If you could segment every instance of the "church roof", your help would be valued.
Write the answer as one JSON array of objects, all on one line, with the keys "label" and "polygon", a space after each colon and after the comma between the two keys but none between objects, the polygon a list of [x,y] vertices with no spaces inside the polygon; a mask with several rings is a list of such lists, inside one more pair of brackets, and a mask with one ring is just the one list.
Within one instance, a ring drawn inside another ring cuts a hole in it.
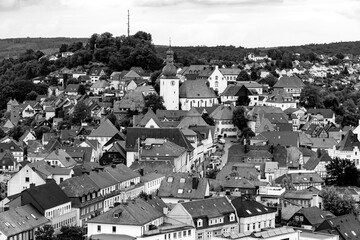
[{"label": "church roof", "polygon": [[206,85],[206,81],[204,80],[188,80],[183,83],[180,87],[179,92],[179,97],[182,98],[216,98],[216,95],[214,91]]}]

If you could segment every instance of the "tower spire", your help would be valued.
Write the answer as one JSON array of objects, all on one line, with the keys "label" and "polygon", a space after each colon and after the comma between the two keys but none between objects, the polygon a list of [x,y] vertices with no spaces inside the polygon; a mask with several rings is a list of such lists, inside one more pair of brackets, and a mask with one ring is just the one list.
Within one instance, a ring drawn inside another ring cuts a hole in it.
[{"label": "tower spire", "polygon": [[130,35],[130,17],[129,8],[128,10],[128,20],[127,24],[128,28],[127,29],[127,34],[129,38]]},{"label": "tower spire", "polygon": [[169,48],[171,48],[171,37],[169,37]]}]

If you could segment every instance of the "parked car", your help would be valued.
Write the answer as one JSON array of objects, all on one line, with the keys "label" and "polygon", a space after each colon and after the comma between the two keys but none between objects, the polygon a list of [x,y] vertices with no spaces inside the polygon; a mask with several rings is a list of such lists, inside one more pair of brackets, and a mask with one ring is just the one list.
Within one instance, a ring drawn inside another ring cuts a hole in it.
[{"label": "parked car", "polygon": [[218,141],[218,143],[222,144],[226,144],[224,143],[226,142],[224,138],[220,138]]}]

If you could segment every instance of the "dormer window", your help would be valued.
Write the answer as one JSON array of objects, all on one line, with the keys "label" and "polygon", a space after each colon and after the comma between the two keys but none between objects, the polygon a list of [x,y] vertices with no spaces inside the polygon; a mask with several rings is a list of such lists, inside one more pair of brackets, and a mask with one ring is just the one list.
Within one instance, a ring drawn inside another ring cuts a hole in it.
[{"label": "dormer window", "polygon": [[235,214],[233,213],[231,213],[229,217],[230,222],[236,221],[235,220]]},{"label": "dormer window", "polygon": [[198,219],[197,222],[197,227],[202,227],[203,225],[203,220],[202,219]]}]

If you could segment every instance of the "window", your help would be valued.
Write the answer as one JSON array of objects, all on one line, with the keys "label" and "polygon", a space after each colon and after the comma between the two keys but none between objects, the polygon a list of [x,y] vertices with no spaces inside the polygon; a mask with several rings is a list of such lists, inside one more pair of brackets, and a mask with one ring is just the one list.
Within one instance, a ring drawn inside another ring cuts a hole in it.
[{"label": "window", "polygon": [[235,227],[233,225],[230,230],[233,234],[235,231]]},{"label": "window", "polygon": [[25,182],[29,182],[30,181],[28,176],[27,178],[26,176],[25,181]]},{"label": "window", "polygon": [[247,230],[250,231],[250,224],[247,225]]},{"label": "window", "polygon": [[178,235],[179,238],[183,237],[182,236],[182,232],[179,232]]},{"label": "window", "polygon": [[207,233],[207,237],[209,240],[212,236],[212,232],[210,231],[208,232]]},{"label": "window", "polygon": [[182,194],[183,193],[183,189],[178,189],[178,194]]},{"label": "window", "polygon": [[217,89],[218,85],[218,81],[215,81],[215,86]]},{"label": "window", "polygon": [[202,227],[203,226],[203,222],[202,219],[198,219],[197,222],[197,227]]},{"label": "window", "polygon": [[173,238],[176,239],[177,237],[177,233],[175,231],[173,234]]},{"label": "window", "polygon": [[188,230],[188,236],[191,236],[191,230]]},{"label": "window", "polygon": [[185,231],[183,231],[183,236],[186,237],[187,236],[187,232]]},{"label": "window", "polygon": [[203,240],[203,233],[198,233],[198,235],[197,240]]},{"label": "window", "polygon": [[230,215],[230,222],[235,221],[235,214],[233,213],[231,214]]},{"label": "window", "polygon": [[101,225],[97,225],[97,232],[101,232]]},{"label": "window", "polygon": [[116,226],[113,226],[112,228],[112,232],[115,233],[116,233]]},{"label": "window", "polygon": [[62,178],[60,178],[60,183],[64,181],[64,179]]}]

